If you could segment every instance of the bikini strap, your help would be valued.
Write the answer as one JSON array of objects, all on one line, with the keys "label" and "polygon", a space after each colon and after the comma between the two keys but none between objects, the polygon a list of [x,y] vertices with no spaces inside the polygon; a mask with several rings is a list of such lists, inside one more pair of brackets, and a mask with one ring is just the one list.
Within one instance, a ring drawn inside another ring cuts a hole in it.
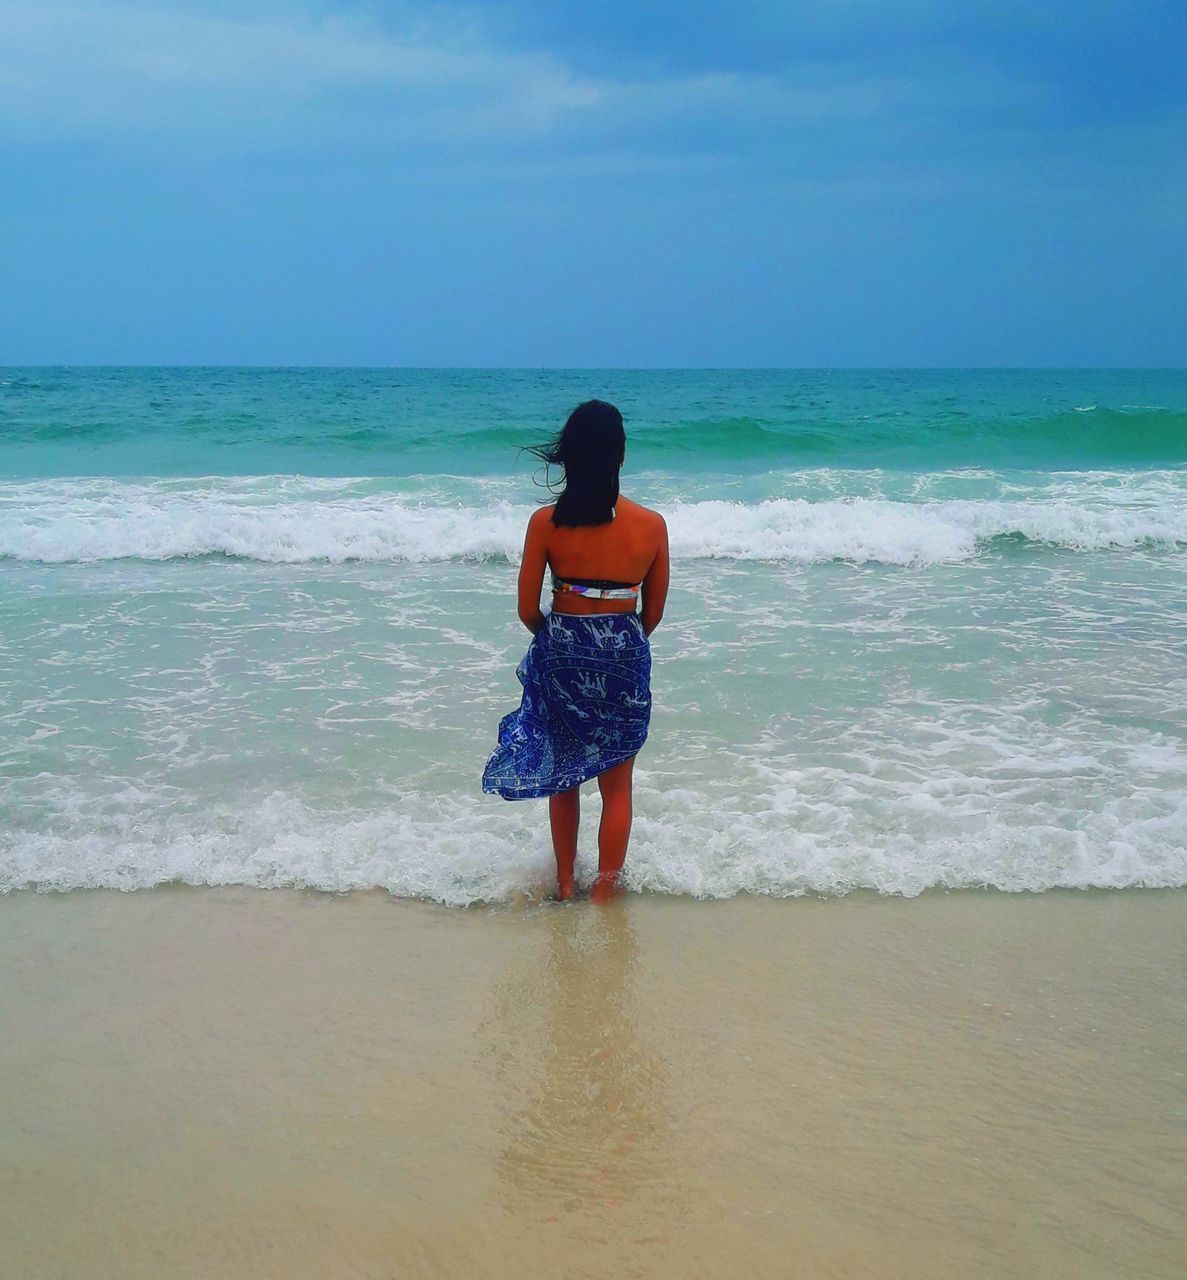
[{"label": "bikini strap", "polygon": [[563,579],[554,573],[552,579],[553,591],[560,594],[573,594],[595,599],[637,600],[641,584],[632,586],[605,588],[588,586]]}]

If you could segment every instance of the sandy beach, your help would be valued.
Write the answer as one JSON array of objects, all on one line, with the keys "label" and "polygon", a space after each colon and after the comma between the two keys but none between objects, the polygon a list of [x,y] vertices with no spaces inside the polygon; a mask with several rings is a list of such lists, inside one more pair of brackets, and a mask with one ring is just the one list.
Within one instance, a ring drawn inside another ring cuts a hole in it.
[{"label": "sandy beach", "polygon": [[540,903],[456,910],[369,894],[172,888],[145,893],[16,894],[1,899],[0,1220],[7,1274],[24,1278],[538,1276],[1069,1277],[1180,1277],[1187,1268],[1187,1172],[1182,1161],[1187,893],[1170,891],[929,894],[916,898],[697,901],[629,894],[608,909]]}]

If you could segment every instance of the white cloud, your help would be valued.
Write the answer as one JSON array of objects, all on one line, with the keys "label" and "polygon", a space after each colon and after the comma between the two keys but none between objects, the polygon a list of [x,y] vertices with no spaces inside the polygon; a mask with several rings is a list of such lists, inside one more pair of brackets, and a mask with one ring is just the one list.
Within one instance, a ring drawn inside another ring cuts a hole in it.
[{"label": "white cloud", "polygon": [[403,27],[386,26],[359,13],[319,14],[291,0],[221,12],[180,4],[93,0],[0,0],[0,141],[154,141],[173,150],[198,145],[223,151],[362,145],[386,155],[415,153],[449,163],[464,151],[467,161],[565,164],[597,156],[654,157],[657,164],[695,155],[735,163],[748,157],[766,166],[786,162],[817,175],[885,161],[907,165],[917,149],[968,156],[999,154],[1029,128],[1046,91],[997,72],[931,65],[904,65],[893,73],[805,64],[779,75],[729,72],[629,80],[578,74],[553,55],[496,47],[463,9],[413,7]]},{"label": "white cloud", "polygon": [[216,131],[258,141],[286,134],[335,134],[347,121],[381,118],[397,129],[484,134],[506,130],[547,129],[559,114],[595,105],[600,91],[547,57],[491,49],[464,31],[436,32],[423,27],[397,35],[361,18],[319,17],[299,10],[241,17],[127,4],[16,3],[0,1],[0,132],[10,140],[169,133],[190,136]]}]

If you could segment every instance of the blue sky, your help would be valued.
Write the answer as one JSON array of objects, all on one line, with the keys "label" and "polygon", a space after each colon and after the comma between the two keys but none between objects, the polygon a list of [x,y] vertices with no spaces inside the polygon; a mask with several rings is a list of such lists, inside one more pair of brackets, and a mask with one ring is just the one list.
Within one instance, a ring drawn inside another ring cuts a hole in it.
[{"label": "blue sky", "polygon": [[1187,7],[1179,3],[1048,3],[819,0],[809,3],[407,3],[0,1],[0,363],[241,363],[505,366],[1183,365],[1187,318]]}]

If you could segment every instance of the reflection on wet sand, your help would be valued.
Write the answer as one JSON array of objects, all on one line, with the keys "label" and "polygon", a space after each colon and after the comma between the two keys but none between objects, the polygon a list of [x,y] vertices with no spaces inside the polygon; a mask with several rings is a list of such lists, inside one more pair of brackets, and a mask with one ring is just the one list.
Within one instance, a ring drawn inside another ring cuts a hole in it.
[{"label": "reflection on wet sand", "polygon": [[464,1276],[468,1280],[673,1280],[794,1276],[798,1280],[996,1280],[1014,1276],[1061,1280],[1183,1280],[1187,1181],[1174,1129],[1180,1112],[1187,897],[1182,892],[1096,895],[928,895],[915,899],[696,902],[633,894],[600,911],[584,904],[454,912],[386,898],[179,889],[150,894],[0,896],[0,1234],[4,1276],[134,1280],[304,1280]]},{"label": "reflection on wet sand", "polygon": [[[667,1066],[641,1026],[638,951],[628,900],[619,900],[598,909],[585,904],[550,909],[541,950],[524,951],[495,988],[497,1009],[485,1023],[487,1034],[500,1039],[496,1053],[512,1103],[500,1125],[504,1144],[496,1166],[500,1192],[509,1212],[560,1224],[592,1239],[605,1240],[618,1208],[631,1206],[631,1221],[638,1230],[641,1201],[651,1206],[646,1219],[663,1224],[663,1236],[672,1225],[673,1190],[677,1185],[672,1118],[665,1099]],[[503,1039],[510,1030],[516,1041]]]}]

